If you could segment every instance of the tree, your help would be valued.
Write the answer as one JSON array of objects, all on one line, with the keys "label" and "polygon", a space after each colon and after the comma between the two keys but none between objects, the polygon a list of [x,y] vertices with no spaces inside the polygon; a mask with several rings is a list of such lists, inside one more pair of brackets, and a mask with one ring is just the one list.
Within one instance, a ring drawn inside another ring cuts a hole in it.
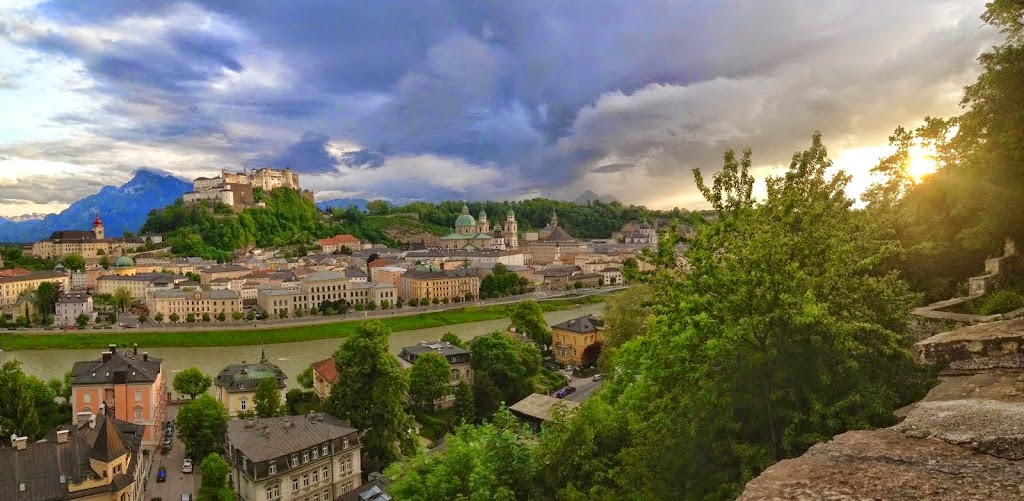
[{"label": "tree", "polygon": [[602,351],[603,342],[598,341],[591,344],[584,348],[581,359],[581,363],[582,367],[592,367],[596,365]]},{"label": "tree", "polygon": [[389,492],[399,499],[422,501],[440,499],[497,499],[506,500],[539,498],[538,493],[534,492],[536,480],[531,448],[528,444],[529,430],[503,407],[492,421],[478,426],[466,425],[460,426],[453,436],[446,439],[446,449],[443,453],[418,455],[400,468],[393,468],[388,474],[396,479],[389,488]]},{"label": "tree", "polygon": [[169,317],[170,322],[172,323],[176,323],[180,321],[180,315],[176,313],[171,313]]},{"label": "tree", "polygon": [[180,439],[185,443],[187,450],[197,457],[205,457],[212,453],[222,451],[227,430],[228,416],[227,410],[212,395],[204,394],[180,408],[176,421]]},{"label": "tree", "polygon": [[31,440],[36,440],[44,433],[36,403],[28,384],[28,377],[22,372],[19,360],[14,359],[3,363],[0,367],[0,391],[5,396],[0,402],[0,433],[5,439],[11,435],[26,436]]},{"label": "tree", "polygon": [[90,320],[90,315],[83,313],[79,315],[75,319],[76,324],[79,329],[84,329],[88,324]]},{"label": "tree", "polygon": [[541,354],[537,348],[531,344],[521,342],[501,332],[494,332],[476,338],[469,342],[472,354],[471,365],[473,370],[475,398],[479,418],[485,418],[497,410],[501,402],[514,403],[531,394],[534,389],[532,379],[540,370]]},{"label": "tree", "polygon": [[419,306],[420,301],[418,300],[420,299],[414,297],[410,299],[408,304],[412,307],[415,307]]},{"label": "tree", "polygon": [[240,311],[235,311],[233,312],[232,313],[232,320],[236,322],[238,322],[242,320],[244,316],[244,314]]},{"label": "tree", "polygon": [[433,305],[437,305],[440,303],[440,299],[436,296],[432,298],[431,302]]},{"label": "tree", "polygon": [[292,389],[287,392],[285,400],[285,410],[288,415],[304,415],[310,412],[317,412],[322,411],[323,403],[318,395],[313,391],[305,391],[298,389]]},{"label": "tree", "polygon": [[172,385],[174,391],[180,394],[189,396],[189,398],[194,400],[199,395],[206,393],[212,384],[212,378],[204,373],[199,369],[195,367],[189,367],[177,373],[174,378]]},{"label": "tree", "polygon": [[186,322],[189,323],[195,323],[197,319],[194,313],[188,313],[186,316]]},{"label": "tree", "polygon": [[204,457],[199,467],[201,472],[201,486],[197,493],[197,501],[234,501],[236,497],[233,490],[228,484],[228,476],[230,472],[230,464],[222,458],[219,453],[210,453]]},{"label": "tree", "polygon": [[422,407],[433,410],[435,402],[451,394],[452,389],[450,384],[451,378],[451,369],[447,360],[440,354],[429,352],[418,356],[411,369],[410,374],[409,396],[411,400]]},{"label": "tree", "polygon": [[154,317],[154,319],[158,324],[162,324],[164,320],[164,316],[162,312],[158,312]]},{"label": "tree", "polygon": [[381,310],[386,310],[390,308],[391,307],[391,303],[387,300],[382,300],[380,304],[380,305]]},{"label": "tree", "polygon": [[452,332],[446,332],[440,339],[442,342],[451,344],[460,348],[466,349],[468,345],[466,342]]},{"label": "tree", "polygon": [[308,366],[302,371],[297,375],[296,380],[302,387],[308,389],[312,389],[314,385],[314,378],[313,373],[312,366]]},{"label": "tree", "polygon": [[363,303],[356,303],[354,306],[355,311],[359,312],[364,311],[365,308]]},{"label": "tree", "polygon": [[145,324],[148,320],[148,316],[144,314],[140,314],[137,318],[138,322],[141,324]]},{"label": "tree", "polygon": [[261,418],[266,417],[273,417],[279,415],[281,408],[281,398],[278,386],[278,382],[276,378],[266,378],[261,381],[256,390],[254,397],[256,416]]},{"label": "tree", "polygon": [[72,253],[65,257],[60,263],[68,270],[77,271],[84,271],[86,264],[84,258],[80,254]]},{"label": "tree", "polygon": [[247,321],[251,321],[255,320],[256,316],[256,312],[253,310],[251,310],[246,313],[245,318]]},{"label": "tree", "polygon": [[603,316],[605,323],[605,330],[603,334],[603,344],[598,362],[602,372],[610,373],[615,352],[623,344],[644,334],[653,313],[654,298],[653,289],[649,284],[639,283],[617,294],[609,296],[606,301]]},{"label": "tree", "polygon": [[113,301],[116,308],[123,312],[131,305],[132,297],[130,291],[126,288],[122,287],[118,287],[113,294]]},{"label": "tree", "polygon": [[203,313],[201,317],[202,322],[207,323],[208,323],[211,321],[211,317],[209,313]]},{"label": "tree", "polygon": [[517,332],[524,334],[532,340],[542,346],[551,346],[551,332],[544,317],[543,312],[539,304],[532,300],[521,302],[515,306],[511,315],[510,319]]},{"label": "tree", "polygon": [[455,399],[454,410],[454,416],[457,423],[468,423],[473,421],[475,416],[475,405],[473,397],[473,391],[470,385],[467,381],[463,380],[456,385],[454,392]]},{"label": "tree", "polygon": [[36,306],[43,316],[44,321],[54,313],[56,304],[61,292],[52,282],[42,282],[35,291],[36,297]]},{"label": "tree", "polygon": [[217,314],[216,319],[220,322],[225,322],[227,319],[226,313],[222,310],[221,312]]},{"label": "tree", "polygon": [[344,385],[334,385],[326,408],[331,414],[349,422],[352,426],[365,432],[362,442],[365,456],[378,466],[383,466],[415,451],[416,445],[413,420],[405,408],[405,396],[409,386],[408,376],[389,351],[388,338],[391,332],[378,322],[370,322],[360,326],[356,334],[344,343],[334,355],[339,381],[346,381]]}]

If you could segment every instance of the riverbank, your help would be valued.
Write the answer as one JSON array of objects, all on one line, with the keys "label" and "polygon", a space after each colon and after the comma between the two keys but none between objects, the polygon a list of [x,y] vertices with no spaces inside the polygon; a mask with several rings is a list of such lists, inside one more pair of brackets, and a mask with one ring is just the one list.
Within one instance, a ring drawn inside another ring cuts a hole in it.
[{"label": "riverbank", "polygon": [[[331,323],[245,330],[152,330],[101,332],[82,331],[73,333],[37,334],[0,334],[0,350],[9,351],[63,349],[85,349],[104,348],[109,345],[129,346],[136,343],[148,347],[206,347],[288,343],[313,340],[343,338],[355,332],[366,322],[379,321],[392,331],[402,331],[447,326],[505,318],[509,317],[513,304],[486,306],[471,306],[463,308],[401,316],[366,319],[348,317]],[[566,310],[583,305],[602,303],[606,297],[602,295],[591,295],[575,298],[540,301],[541,308],[546,312]]]}]

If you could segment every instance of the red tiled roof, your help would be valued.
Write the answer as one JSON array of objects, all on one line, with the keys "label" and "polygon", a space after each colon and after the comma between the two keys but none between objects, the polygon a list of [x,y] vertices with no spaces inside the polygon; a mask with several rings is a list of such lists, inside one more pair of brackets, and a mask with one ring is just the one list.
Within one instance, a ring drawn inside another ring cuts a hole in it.
[{"label": "red tiled roof", "polygon": [[338,380],[338,374],[336,368],[335,361],[333,357],[316,362],[313,365],[313,370],[330,384],[336,384]]},{"label": "red tiled roof", "polygon": [[391,263],[390,261],[383,259],[379,258],[367,264],[370,267],[381,267],[390,265]]},{"label": "red tiled roof", "polygon": [[10,269],[0,270],[0,277],[7,277],[28,275],[30,273],[29,270],[21,268]]},{"label": "red tiled roof", "polygon": [[359,239],[349,234],[342,234],[326,239],[319,239],[317,242],[322,245],[343,245],[350,246],[354,245],[356,246],[360,245]]}]

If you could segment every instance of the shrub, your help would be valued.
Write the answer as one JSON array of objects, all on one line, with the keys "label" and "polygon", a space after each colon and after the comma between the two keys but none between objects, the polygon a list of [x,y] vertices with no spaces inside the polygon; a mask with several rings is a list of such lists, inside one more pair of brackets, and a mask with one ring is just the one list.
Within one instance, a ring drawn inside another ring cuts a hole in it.
[{"label": "shrub", "polygon": [[982,298],[978,308],[978,312],[983,315],[991,315],[1005,313],[1024,307],[1024,296],[1014,291],[1003,289],[995,292]]}]

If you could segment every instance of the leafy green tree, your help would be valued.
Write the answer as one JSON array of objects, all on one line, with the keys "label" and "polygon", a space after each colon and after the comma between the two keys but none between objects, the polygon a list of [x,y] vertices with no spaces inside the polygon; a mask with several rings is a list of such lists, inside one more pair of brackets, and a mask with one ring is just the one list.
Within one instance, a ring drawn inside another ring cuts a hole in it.
[{"label": "leafy green tree", "polygon": [[292,389],[287,392],[285,400],[286,412],[290,415],[304,415],[310,412],[317,412],[322,411],[323,403],[318,395],[313,391],[305,391],[298,389]]},{"label": "leafy green tree", "polygon": [[454,410],[454,416],[457,423],[468,423],[473,421],[475,417],[475,407],[473,391],[471,385],[466,381],[460,381],[456,386],[454,392],[455,399]]},{"label": "leafy green tree", "polygon": [[313,373],[312,366],[308,366],[302,371],[297,375],[296,380],[302,387],[308,389],[312,389],[314,385],[314,378]]},{"label": "leafy green tree", "polygon": [[639,283],[617,294],[609,296],[605,303],[603,318],[605,322],[605,330],[603,334],[603,345],[598,363],[603,372],[609,373],[612,367],[612,360],[618,347],[633,339],[640,337],[645,333],[653,312],[654,298],[653,289],[649,284]]},{"label": "leafy green tree", "polygon": [[254,396],[255,408],[256,416],[261,418],[268,417],[273,417],[279,415],[282,406],[280,392],[278,386],[277,378],[266,378],[259,383]]},{"label": "leafy green tree", "polygon": [[388,490],[398,499],[424,501],[440,499],[496,499],[507,500],[536,498],[536,474],[530,447],[524,439],[529,436],[529,431],[507,410],[503,408],[494,416],[493,421],[478,426],[466,425],[460,426],[453,436],[446,438],[446,449],[443,453],[418,455],[401,467],[392,468],[389,472],[390,476],[397,477]]},{"label": "leafy green tree", "polygon": [[433,297],[431,301],[432,305],[436,305],[440,304],[440,299],[437,297]]},{"label": "leafy green tree", "polygon": [[79,315],[75,319],[76,324],[79,329],[84,329],[88,324],[90,320],[89,315],[83,313]]},{"label": "leafy green tree", "polygon": [[132,297],[130,291],[126,288],[122,287],[118,287],[115,291],[112,298],[116,308],[123,312],[131,305]]},{"label": "leafy green tree", "polygon": [[244,314],[240,311],[235,311],[233,312],[232,313],[232,320],[236,322],[238,322],[242,320],[244,316]]},{"label": "leafy green tree", "polygon": [[186,316],[186,322],[192,324],[190,323],[195,323],[197,320],[196,315],[192,313],[188,313]]},{"label": "leafy green tree", "polygon": [[177,313],[171,313],[169,317],[170,322],[172,323],[176,323],[180,321],[180,315]]},{"label": "leafy green tree", "polygon": [[36,306],[38,310],[43,316],[43,321],[52,316],[55,310],[55,306],[59,298],[61,291],[52,282],[42,282],[35,291],[36,297]]},{"label": "leafy green tree", "polygon": [[201,317],[202,322],[207,323],[208,323],[211,321],[211,317],[209,313],[203,313]]},{"label": "leafy green tree", "polygon": [[80,254],[72,253],[65,257],[61,262],[61,263],[66,269],[76,271],[84,271],[86,264],[84,258]]},{"label": "leafy green tree", "polygon": [[524,334],[532,340],[542,346],[550,346],[552,341],[551,336],[551,332],[544,317],[543,312],[539,304],[531,300],[521,302],[515,306],[511,315],[510,319],[517,332]]},{"label": "leafy green tree", "polygon": [[390,354],[388,340],[391,332],[378,322],[370,322],[360,326],[356,334],[344,343],[334,355],[339,381],[346,381],[344,385],[333,385],[326,409],[332,414],[350,423],[353,427],[366,431],[362,441],[365,457],[371,460],[371,467],[386,465],[401,458],[403,454],[412,454],[416,448],[413,419],[405,407],[405,396],[409,386],[408,375],[399,365],[395,357]]},{"label": "leafy green tree", "polygon": [[158,324],[162,324],[165,318],[162,312],[158,312],[154,317],[154,319]]},{"label": "leafy green tree", "polygon": [[255,320],[256,316],[256,312],[253,310],[251,310],[246,313],[245,318],[247,321],[251,321]]},{"label": "leafy green tree", "polygon": [[184,443],[188,451],[196,457],[205,457],[212,453],[217,453],[223,449],[227,430],[228,414],[222,404],[209,394],[204,394],[185,405],[179,410],[176,420],[179,437]]},{"label": "leafy green tree", "polygon": [[4,396],[0,403],[0,433],[5,438],[14,434],[20,436],[27,436],[31,441],[41,437],[44,433],[35,401],[28,383],[28,377],[22,372],[19,360],[15,359],[5,362],[0,368],[0,390]]},{"label": "leafy green tree", "polygon": [[188,395],[190,399],[194,399],[198,396],[207,392],[212,384],[212,378],[204,373],[199,369],[195,367],[189,367],[175,374],[172,386],[175,392],[184,395]]},{"label": "leafy green tree", "polygon": [[222,311],[216,315],[216,317],[217,321],[221,322],[225,322],[227,319],[226,312]]},{"label": "leafy green tree", "polygon": [[496,411],[502,402],[512,404],[533,393],[533,377],[540,372],[541,352],[531,344],[521,342],[501,332],[493,332],[476,338],[469,342],[472,354],[471,363],[474,380],[474,396],[479,418],[486,418]]},{"label": "leafy green tree", "polygon": [[468,347],[467,343],[455,334],[451,332],[447,332],[440,338],[441,342],[448,343],[454,346],[465,349]]},{"label": "leafy green tree", "polygon": [[228,483],[228,476],[230,472],[230,464],[222,458],[219,453],[211,453],[206,455],[200,464],[201,480],[201,486],[197,493],[197,501],[234,501],[237,497]]},{"label": "leafy green tree", "polygon": [[[618,455],[631,440],[627,417],[602,399],[591,399],[571,416],[564,407],[557,407],[552,411],[553,419],[544,424],[534,455],[540,483],[544,492],[552,493],[555,499],[622,499],[619,490],[604,485],[608,472],[619,465]],[[678,491],[675,497],[680,498],[685,496],[685,491]],[[665,457],[665,461],[673,461],[675,457]]]},{"label": "leafy green tree", "polygon": [[433,410],[435,402],[451,394],[452,389],[450,384],[451,378],[451,369],[447,360],[440,354],[430,352],[419,356],[412,366],[409,377],[410,381],[409,390],[410,399],[421,406]]}]

